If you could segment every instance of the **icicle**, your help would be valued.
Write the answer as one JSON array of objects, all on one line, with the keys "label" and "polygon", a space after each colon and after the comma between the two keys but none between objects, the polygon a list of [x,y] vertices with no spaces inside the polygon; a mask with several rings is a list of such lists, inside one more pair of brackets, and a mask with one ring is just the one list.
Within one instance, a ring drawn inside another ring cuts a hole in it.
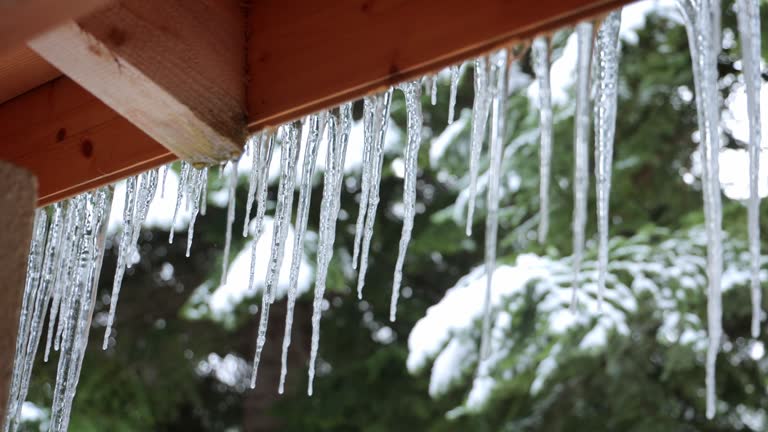
[{"label": "icicle", "polygon": [[603,22],[597,34],[595,52],[595,60],[597,64],[596,91],[594,108],[595,136],[595,169],[599,244],[598,259],[598,308],[602,308],[608,264],[609,206],[610,195],[617,101],[618,70],[619,54],[619,31],[621,20],[621,9],[609,13]]},{"label": "icicle", "polygon": [[368,257],[379,199],[379,193],[384,153],[384,145],[389,118],[389,114],[392,96],[394,89],[390,87],[386,92],[376,97],[376,105],[374,119],[375,128],[377,132],[374,140],[374,144],[370,162],[370,177],[369,181],[370,187],[368,198],[367,209],[363,235],[358,276],[358,298],[361,298],[368,264]]},{"label": "icicle", "polygon": [[190,175],[190,183],[192,190],[190,197],[192,201],[192,210],[188,228],[188,232],[186,253],[186,257],[190,256],[191,247],[193,242],[195,222],[201,207],[201,198],[202,192],[205,187],[204,183],[207,176],[207,167],[200,170],[194,169]]},{"label": "icicle", "polygon": [[200,215],[205,217],[207,209],[207,204],[208,176],[209,168],[207,167],[203,169],[202,190],[202,194],[200,206]]},{"label": "icicle", "polygon": [[77,219],[78,224],[82,225],[82,235],[76,239],[77,247],[77,263],[72,282],[71,299],[65,312],[71,324],[66,328],[63,337],[51,412],[50,431],[62,432],[67,430],[73,401],[88,340],[88,336],[104,250],[107,224],[112,198],[112,188],[103,188],[89,194],[83,199]]},{"label": "icicle", "polygon": [[340,206],[340,198],[346,149],[352,123],[351,104],[346,104],[337,109],[333,110],[328,120],[328,148],[326,160],[326,168],[321,205],[320,223],[315,286],[313,305],[311,350],[308,377],[308,395],[312,396],[315,370],[320,334],[320,321],[328,267],[333,254],[336,224]]},{"label": "icicle", "polygon": [[126,180],[126,188],[125,201],[123,213],[123,229],[119,244],[118,257],[110,300],[110,306],[107,323],[102,348],[104,350],[108,349],[109,340],[114,322],[117,304],[124,274],[132,249],[131,241],[133,237],[133,230],[136,228],[133,221],[136,214],[137,190],[137,177],[131,177]]},{"label": "icicle", "polygon": [[61,302],[59,306],[59,322],[57,326],[55,343],[54,348],[58,351],[60,348],[61,338],[64,331],[70,324],[69,316],[63,312],[68,309],[69,305],[72,300],[71,290],[73,285],[73,275],[76,270],[78,240],[81,236],[83,228],[80,221],[84,206],[84,195],[80,195],[69,201],[68,205],[70,212],[69,218],[71,226],[62,262],[64,264],[61,268],[62,273],[61,278],[64,285],[61,289]]},{"label": "icicle", "polygon": [[437,75],[433,76],[432,78],[430,95],[431,97],[431,103],[434,107],[437,103],[437,92],[438,88],[437,87],[438,79]]},{"label": "icicle", "polygon": [[408,122],[408,134],[405,157],[404,196],[403,200],[404,210],[403,224],[399,246],[399,251],[395,268],[390,309],[390,321],[395,321],[398,300],[401,284],[404,261],[412,231],[415,213],[416,195],[416,185],[418,170],[418,155],[421,142],[421,132],[423,121],[420,98],[420,86],[414,82],[410,82],[399,87],[405,93]]},{"label": "icicle", "polygon": [[450,68],[450,75],[451,79],[450,84],[449,109],[448,118],[448,125],[452,124],[455,118],[455,107],[457,95],[458,86],[460,75],[460,65],[451,65]]},{"label": "icicle", "polygon": [[760,154],[761,150],[760,99],[762,79],[760,75],[761,49],[760,17],[758,0],[737,0],[737,16],[742,52],[742,66],[746,90],[748,115],[750,128],[749,161],[750,194],[748,208],[749,247],[751,256],[750,275],[752,303],[752,321],[751,328],[752,336],[758,338],[760,330],[762,294],[759,274],[760,270],[760,216],[759,212],[760,198],[758,190]]},{"label": "icicle", "polygon": [[[140,234],[141,227],[145,221],[151,204],[154,198],[157,188],[159,173],[157,170],[151,170],[139,175],[141,181],[136,198],[136,203],[135,214],[132,222],[133,224],[129,256],[138,254],[137,244]],[[129,267],[133,264],[132,260],[128,259],[125,264]]]},{"label": "icicle", "polygon": [[550,76],[550,37],[539,37],[533,40],[532,51],[533,68],[538,81],[539,89],[540,135],[540,216],[538,230],[538,241],[543,245],[546,241],[549,225],[549,192],[551,173],[551,167],[553,132],[553,121]]},{"label": "icicle", "polygon": [[494,83],[491,122],[489,184],[487,194],[487,206],[485,244],[485,261],[486,283],[480,355],[481,361],[487,359],[490,353],[491,315],[491,293],[493,278],[495,272],[498,224],[499,192],[501,177],[501,166],[505,133],[506,98],[507,94],[507,73],[508,63],[506,50],[502,50],[494,57],[493,74]]},{"label": "icicle", "polygon": [[296,220],[296,228],[291,261],[285,328],[282,348],[280,381],[278,392],[283,395],[285,381],[287,373],[287,356],[291,341],[291,334],[297,291],[298,278],[303,252],[303,238],[307,227],[312,189],[312,180],[315,170],[319,145],[325,124],[327,112],[309,116],[309,131],[304,155]]},{"label": "icicle", "polygon": [[[71,199],[66,202],[64,214],[64,220],[61,238],[60,252],[58,256],[56,268],[55,283],[53,287],[53,298],[51,304],[51,309],[46,346],[44,357],[44,361],[47,362],[49,357],[50,351],[54,338],[54,334],[58,335],[62,326],[61,321],[61,317],[59,317],[58,326],[55,326],[59,312],[63,304],[62,298],[66,297],[67,282],[69,275],[69,267],[74,260],[72,256],[75,234],[77,230],[76,219],[76,199]],[[58,349],[58,338],[54,349]]]},{"label": "icicle", "polygon": [[260,358],[266,339],[270,306],[275,300],[276,285],[279,279],[279,274],[284,256],[285,244],[290,224],[293,204],[293,198],[299,149],[299,142],[302,128],[300,122],[294,122],[286,127],[286,135],[281,150],[281,165],[280,182],[278,188],[277,204],[273,229],[273,239],[265,282],[262,297],[262,305],[253,366],[253,374],[251,380],[251,388],[255,386]]},{"label": "icicle", "polygon": [[191,168],[191,165],[184,161],[181,161],[181,171],[180,180],[178,186],[177,194],[177,198],[173,215],[172,220],[171,227],[169,235],[169,244],[172,244],[173,240],[176,222],[178,214],[184,194],[185,189],[186,190]]},{"label": "icicle", "polygon": [[488,66],[486,58],[480,58],[475,61],[474,77],[475,97],[473,104],[471,136],[470,160],[469,164],[470,174],[469,197],[467,207],[466,236],[471,236],[477,190],[477,183],[480,159],[480,155],[485,134],[488,114],[490,106],[490,99],[488,95]]},{"label": "icicle", "polygon": [[707,234],[708,318],[708,335],[709,341],[706,359],[706,380],[707,418],[713,418],[716,411],[715,372],[716,359],[719,349],[722,333],[721,283],[722,261],[721,227],[722,215],[719,178],[719,121],[720,99],[718,88],[717,54],[716,41],[712,40],[715,33],[712,2],[708,0],[678,0],[685,21],[693,67],[699,129],[701,137],[702,169],[702,183],[706,230]]},{"label": "icicle", "polygon": [[172,163],[171,163],[164,165],[163,175],[162,176],[161,188],[161,192],[160,199],[164,198],[165,192],[166,179],[167,179],[168,172],[172,167]]},{"label": "icicle", "polygon": [[578,46],[577,77],[574,154],[575,163],[574,178],[573,242],[573,296],[571,304],[572,308],[577,307],[580,274],[585,242],[585,230],[587,217],[588,171],[589,162],[588,157],[590,118],[589,98],[590,94],[590,64],[593,32],[591,23],[582,22],[577,25]]},{"label": "icicle", "polygon": [[[357,269],[358,260],[363,233],[364,225],[368,203],[370,188],[370,179],[372,167],[372,155],[375,142],[377,122],[376,121],[376,108],[377,96],[366,96],[364,100],[363,116],[364,138],[362,162],[361,187],[360,199],[353,250],[353,256],[352,263],[353,269]],[[361,292],[358,290],[358,297],[361,297]]]},{"label": "icicle", "polygon": [[260,160],[263,141],[266,137],[262,134],[261,134],[250,137],[247,147],[252,150],[252,164],[249,179],[249,184],[243,230],[243,237],[247,237],[249,225],[251,219],[250,216],[261,172],[260,171],[261,167]]},{"label": "icicle", "polygon": [[228,191],[228,204],[225,241],[222,264],[222,272],[220,284],[222,285],[226,284],[232,236],[232,225],[234,221],[236,200],[236,191],[238,176],[238,161],[230,161],[230,169],[231,167]]}]

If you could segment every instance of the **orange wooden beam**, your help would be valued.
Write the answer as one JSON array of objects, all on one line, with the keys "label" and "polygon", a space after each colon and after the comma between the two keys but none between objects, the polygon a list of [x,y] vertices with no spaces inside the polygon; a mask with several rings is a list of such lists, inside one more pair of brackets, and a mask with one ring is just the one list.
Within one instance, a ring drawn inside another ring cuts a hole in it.
[{"label": "orange wooden beam", "polygon": [[33,37],[68,20],[78,18],[101,8],[113,0],[12,0],[10,1],[0,1],[0,53],[17,48]]},{"label": "orange wooden beam", "polygon": [[34,90],[0,105],[0,160],[10,161],[33,172],[38,178],[38,206],[42,206],[155,167],[176,159],[175,155],[72,81],[66,78],[59,78]]},{"label": "orange wooden beam", "polygon": [[249,28],[251,32],[248,49],[250,77],[248,95],[251,130],[283,124],[324,108],[360,98],[366,94],[382,90],[391,85],[437,71],[447,66],[531,37],[614,9],[631,0],[537,0],[533,3],[507,0],[338,0],[331,2],[320,2],[312,0],[254,0],[251,5]]}]

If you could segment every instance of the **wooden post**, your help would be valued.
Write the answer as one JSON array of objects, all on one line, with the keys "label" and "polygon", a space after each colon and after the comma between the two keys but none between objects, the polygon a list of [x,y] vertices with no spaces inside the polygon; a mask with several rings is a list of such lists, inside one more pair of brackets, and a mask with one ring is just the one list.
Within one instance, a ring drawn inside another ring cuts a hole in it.
[{"label": "wooden post", "polygon": [[0,215],[0,271],[3,275],[0,279],[0,426],[4,422],[10,387],[21,303],[25,282],[27,259],[32,233],[37,186],[35,177],[28,171],[9,163],[0,161]]}]

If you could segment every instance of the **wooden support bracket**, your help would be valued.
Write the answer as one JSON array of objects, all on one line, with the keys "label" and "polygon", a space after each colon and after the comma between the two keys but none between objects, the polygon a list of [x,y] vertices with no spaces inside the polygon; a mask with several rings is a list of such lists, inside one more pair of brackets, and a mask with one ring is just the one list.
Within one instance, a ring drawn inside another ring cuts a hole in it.
[{"label": "wooden support bracket", "polygon": [[67,23],[29,42],[30,47],[52,64],[158,142],[182,158],[194,163],[211,164],[231,159],[241,152],[246,132],[245,89],[245,45],[244,14],[237,0],[121,0],[106,9],[79,21]]}]

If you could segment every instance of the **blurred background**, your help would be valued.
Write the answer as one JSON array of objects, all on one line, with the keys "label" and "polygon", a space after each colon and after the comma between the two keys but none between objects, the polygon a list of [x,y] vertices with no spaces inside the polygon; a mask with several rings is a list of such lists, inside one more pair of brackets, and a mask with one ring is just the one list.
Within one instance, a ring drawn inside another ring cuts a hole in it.
[{"label": "blurred background", "polygon": [[[552,77],[555,112],[551,226],[547,245],[537,244],[539,135],[536,85],[528,53],[512,66],[503,170],[498,267],[493,286],[493,324],[489,375],[475,379],[485,281],[483,270],[485,173],[480,176],[481,191],[472,238],[464,235],[473,82],[471,66],[464,69],[458,92],[456,122],[447,126],[450,74],[440,73],[436,106],[423,97],[424,119],[415,225],[406,263],[396,323],[387,318],[401,227],[406,112],[402,93],[396,90],[388,134],[379,205],[363,301],[356,299],[357,276],[351,265],[359,198],[363,135],[361,101],[354,105],[355,124],[350,142],[334,251],[323,308],[321,340],[314,397],[306,396],[312,306],[324,152],[320,152],[301,273],[285,395],[277,395],[290,258],[284,260],[256,388],[248,387],[257,331],[262,284],[272,236],[271,221],[256,247],[257,290],[248,290],[251,238],[241,237],[251,157],[242,159],[228,283],[220,285],[226,214],[228,169],[210,171],[207,215],[197,219],[191,257],[185,258],[188,213],[184,211],[172,227],[179,166],[169,173],[163,197],[157,196],[140,239],[140,260],[125,274],[110,348],[101,350],[116,259],[124,185],[118,185],[94,320],[72,415],[71,431],[478,431],[766,431],[768,361],[762,340],[751,339],[746,223],[748,123],[733,2],[723,2],[723,51],[719,59],[720,87],[724,103],[721,166],[725,229],[724,340],[718,363],[718,417],[708,422],[704,415],[704,354],[706,343],[705,252],[694,95],[688,41],[673,1],[643,1],[625,7],[622,16],[619,98],[611,207],[611,271],[604,309],[598,313],[595,297],[594,180],[591,185],[587,259],[581,311],[569,312],[572,196],[575,37],[568,28],[554,34]],[[41,348],[24,413],[26,431],[46,430],[58,354],[43,364]],[[267,216],[274,214],[279,156],[273,157]],[[768,196],[768,170],[761,171],[760,191]],[[170,230],[176,229],[174,244],[167,243]],[[763,3],[763,36],[768,21]]]}]

